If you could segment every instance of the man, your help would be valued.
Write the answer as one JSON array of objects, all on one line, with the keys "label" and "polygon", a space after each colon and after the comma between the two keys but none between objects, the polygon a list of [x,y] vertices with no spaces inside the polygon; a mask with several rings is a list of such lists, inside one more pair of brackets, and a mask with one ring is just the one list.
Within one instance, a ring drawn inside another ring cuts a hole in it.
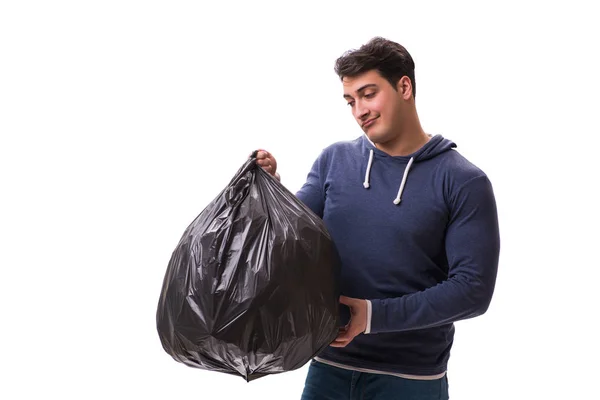
[{"label": "man", "polygon": [[[344,97],[365,134],[352,141],[336,143],[326,148],[317,159],[297,196],[323,219],[339,251],[342,262],[340,303],[349,306],[351,318],[331,345],[311,362],[302,399],[448,399],[447,367],[454,334],[454,322],[483,314],[489,306],[495,286],[500,244],[496,205],[492,187],[486,175],[456,151],[455,144],[439,135],[432,136],[423,132],[415,106],[414,61],[403,45],[381,38],[375,38],[357,50],[348,52],[336,61],[335,70],[342,82]],[[256,162],[279,180],[276,159],[268,151],[260,151]]]}]

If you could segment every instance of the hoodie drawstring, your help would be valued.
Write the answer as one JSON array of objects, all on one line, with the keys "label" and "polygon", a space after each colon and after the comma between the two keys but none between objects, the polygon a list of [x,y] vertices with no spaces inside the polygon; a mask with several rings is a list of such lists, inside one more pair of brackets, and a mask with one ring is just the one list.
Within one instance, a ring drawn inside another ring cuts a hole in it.
[{"label": "hoodie drawstring", "polygon": [[[414,157],[411,157],[405,169],[403,177],[396,199],[392,202],[397,206],[401,201],[401,196],[403,192],[406,182],[408,174],[414,160]],[[370,172],[372,165],[374,152],[371,148],[370,152],[369,159],[367,167],[365,174],[365,180],[363,184],[364,188],[368,189],[370,186],[369,177],[370,179]]]},{"label": "hoodie drawstring", "polygon": [[392,202],[397,205],[401,202],[401,196],[405,186],[408,174],[409,171],[414,160],[414,157],[411,157],[405,169],[402,181],[396,199]]},{"label": "hoodie drawstring", "polygon": [[368,164],[366,171],[365,178],[365,182],[364,180],[363,186],[368,189],[370,186],[369,180],[370,172],[372,164],[373,158],[373,151],[371,148],[370,152]]}]

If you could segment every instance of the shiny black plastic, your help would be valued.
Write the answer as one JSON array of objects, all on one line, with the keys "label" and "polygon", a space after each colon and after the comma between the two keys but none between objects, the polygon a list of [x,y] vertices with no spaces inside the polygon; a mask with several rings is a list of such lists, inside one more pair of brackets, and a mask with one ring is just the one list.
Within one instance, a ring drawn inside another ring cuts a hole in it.
[{"label": "shiny black plastic", "polygon": [[333,341],[340,325],[338,277],[340,265],[338,255],[322,220],[282,185],[256,164],[252,156],[239,170],[229,184],[200,214],[187,228],[172,255],[165,275],[156,315],[158,332],[164,350],[176,360],[192,367],[238,375],[249,381],[266,375],[290,371],[301,367]]}]

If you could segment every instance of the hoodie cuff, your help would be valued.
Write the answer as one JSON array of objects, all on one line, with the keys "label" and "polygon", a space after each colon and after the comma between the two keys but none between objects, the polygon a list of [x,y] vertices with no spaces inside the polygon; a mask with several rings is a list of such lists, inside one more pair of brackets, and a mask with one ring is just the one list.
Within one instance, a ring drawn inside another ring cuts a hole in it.
[{"label": "hoodie cuff", "polygon": [[367,306],[367,319],[366,328],[364,332],[365,334],[369,334],[371,331],[371,327],[372,309],[372,305],[370,300],[366,300]]}]

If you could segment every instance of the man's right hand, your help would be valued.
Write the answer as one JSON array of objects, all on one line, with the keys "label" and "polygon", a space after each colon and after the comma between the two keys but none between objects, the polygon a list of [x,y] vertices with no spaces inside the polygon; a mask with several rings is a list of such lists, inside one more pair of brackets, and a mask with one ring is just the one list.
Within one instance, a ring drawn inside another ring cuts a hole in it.
[{"label": "man's right hand", "polygon": [[266,171],[277,179],[280,180],[279,174],[277,172],[277,162],[275,158],[267,151],[262,149],[258,151],[256,158],[256,163]]}]

